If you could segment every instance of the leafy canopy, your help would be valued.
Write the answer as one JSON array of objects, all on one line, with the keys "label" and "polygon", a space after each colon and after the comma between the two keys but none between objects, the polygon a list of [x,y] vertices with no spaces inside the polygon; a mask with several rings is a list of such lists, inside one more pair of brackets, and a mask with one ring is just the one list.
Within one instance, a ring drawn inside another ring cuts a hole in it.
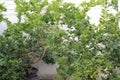
[{"label": "leafy canopy", "polygon": [[[46,0],[32,0],[28,1],[22,0],[15,0],[16,6],[16,10],[18,14],[17,16],[19,20],[18,21],[17,23],[12,23],[6,19],[5,20],[6,21],[8,25],[8,29],[0,36],[0,68],[0,79],[6,80],[9,79],[14,80],[18,79],[21,80],[26,78],[27,73],[25,72],[26,68],[30,65],[30,62],[28,58],[28,53],[33,52],[37,54],[47,63],[53,63],[58,62],[60,66],[59,66],[58,70],[59,76],[54,79],[59,80],[66,80],[67,77],[70,77],[70,80],[96,80],[100,77],[104,77],[101,75],[107,75],[107,77],[103,79],[108,80],[120,80],[120,75],[116,74],[115,67],[119,68],[120,66],[119,62],[120,60],[120,49],[119,51],[120,45],[120,30],[118,26],[118,19],[119,13],[118,11],[117,0],[111,0],[111,3],[107,0],[90,0],[89,2],[83,1],[80,5],[76,7],[75,4],[69,3],[65,3],[64,4],[62,0],[53,1],[50,3]],[[88,12],[91,7],[98,6],[96,5],[101,5],[102,7],[102,12],[99,25],[94,25],[89,22],[90,18],[88,17],[86,13]],[[114,15],[110,13],[109,13],[108,9],[109,7],[113,7],[117,12],[118,13]],[[2,7],[0,7],[0,11],[6,10]],[[4,20],[2,16],[1,14],[1,21]],[[66,29],[64,30],[63,28],[65,25]]]}]

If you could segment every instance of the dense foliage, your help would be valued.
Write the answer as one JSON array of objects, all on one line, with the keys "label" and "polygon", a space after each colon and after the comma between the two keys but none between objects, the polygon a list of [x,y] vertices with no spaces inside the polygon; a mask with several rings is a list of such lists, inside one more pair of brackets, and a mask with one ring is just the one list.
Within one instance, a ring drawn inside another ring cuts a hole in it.
[{"label": "dense foliage", "polygon": [[2,12],[7,10],[6,9],[3,5],[4,4],[0,4],[0,23],[3,19],[3,15]]},{"label": "dense foliage", "polygon": [[[39,57],[47,63],[53,63],[58,62],[60,66],[59,66],[58,70],[59,76],[54,79],[59,80],[66,80],[69,76],[70,80],[98,80],[98,78],[103,77],[103,79],[108,80],[118,80],[120,79],[120,75],[116,74],[116,70],[115,69],[120,67],[120,62],[119,64],[120,58],[120,49],[119,51],[120,45],[120,30],[118,26],[118,19],[119,13],[118,11],[117,0],[111,0],[111,3],[107,0],[90,0],[90,2],[83,2],[78,6],[73,5],[75,4],[69,3],[65,3],[61,0],[53,1],[50,3],[46,0],[31,0],[27,2],[28,1],[20,0],[15,0],[16,6],[16,12],[18,12],[18,22],[16,23],[12,23],[6,19],[5,20],[1,14],[0,17],[0,21],[4,20],[8,25],[8,29],[2,34],[4,35],[0,35],[0,79],[5,80],[26,80],[27,73],[25,71],[29,69],[30,63],[31,63],[29,59],[28,54],[32,52],[38,54]],[[90,18],[88,17],[86,13],[88,12],[91,7],[98,6],[96,5],[101,5],[102,9],[102,11],[99,25],[94,25],[89,22]],[[114,15],[110,13],[108,9],[110,7],[111,7],[118,12]],[[5,10],[5,9],[1,4],[0,7],[0,12]],[[106,79],[104,76],[107,75]],[[64,29],[62,28],[67,27]]]}]

